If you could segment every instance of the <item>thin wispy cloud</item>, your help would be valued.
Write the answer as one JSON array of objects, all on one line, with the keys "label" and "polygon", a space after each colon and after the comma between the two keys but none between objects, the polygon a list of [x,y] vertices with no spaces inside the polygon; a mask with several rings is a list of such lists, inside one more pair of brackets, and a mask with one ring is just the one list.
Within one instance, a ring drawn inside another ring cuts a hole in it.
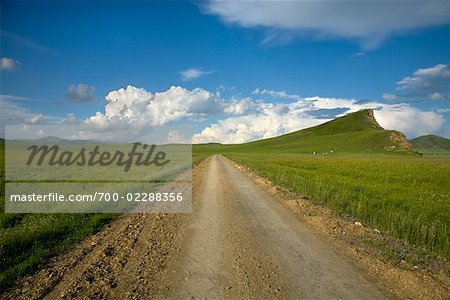
[{"label": "thin wispy cloud", "polygon": [[327,40],[344,39],[356,41],[365,49],[372,49],[378,46],[385,40],[393,35],[404,34],[411,30],[449,24],[450,20],[450,3],[446,1],[313,1],[235,1],[207,0],[202,7],[205,13],[218,16],[223,22],[236,25],[245,28],[264,28],[267,34],[263,41],[276,44],[278,40],[282,40],[278,44],[284,44],[296,38],[303,38],[315,40]]},{"label": "thin wispy cloud", "polygon": [[414,71],[414,72],[411,76],[407,76],[396,82],[395,93],[383,93],[382,98],[389,101],[392,101],[400,99],[404,100],[420,102],[432,100],[437,101],[443,101],[450,100],[450,70],[446,64],[439,64],[426,68],[420,68]]},{"label": "thin wispy cloud", "polygon": [[382,96],[382,98],[389,101],[393,101],[398,99],[398,96],[394,94],[388,93],[384,93]]},{"label": "thin wispy cloud", "polygon": [[0,94],[0,101],[38,101],[37,99],[33,99],[28,97],[17,96],[4,94]]},{"label": "thin wispy cloud", "polygon": [[200,69],[192,68],[178,72],[180,73],[182,81],[187,81],[197,79],[206,75],[214,73],[214,71],[204,71]]},{"label": "thin wispy cloud", "polygon": [[284,91],[275,91],[273,90],[256,88],[252,93],[254,95],[269,95],[273,98],[281,98],[298,100],[302,98],[298,95],[292,94],[288,94]]},{"label": "thin wispy cloud", "polygon": [[450,70],[446,64],[438,64],[431,67],[418,69],[410,76],[405,77],[397,82],[396,83],[395,93],[385,93],[382,97],[386,100],[406,99],[413,100],[450,100]]},{"label": "thin wispy cloud", "polygon": [[357,52],[353,54],[352,57],[352,58],[356,58],[365,56],[367,54],[364,52]]},{"label": "thin wispy cloud", "polygon": [[48,115],[34,112],[27,107],[23,106],[23,103],[17,103],[1,99],[0,104],[0,135],[4,134],[4,126],[14,124],[25,124],[29,125],[46,123],[49,124],[60,124],[63,118],[56,116]]},{"label": "thin wispy cloud", "polygon": [[439,93],[443,93],[450,90],[450,70],[446,64],[438,64],[432,67],[417,69],[412,76],[408,76],[397,82],[397,86],[396,90],[412,90],[420,92]]},{"label": "thin wispy cloud", "polygon": [[38,43],[29,39],[12,33],[8,31],[2,30],[1,29],[0,34],[1,38],[6,38],[11,40],[25,47],[41,52],[42,54],[51,55],[56,55],[58,51],[56,51]]}]

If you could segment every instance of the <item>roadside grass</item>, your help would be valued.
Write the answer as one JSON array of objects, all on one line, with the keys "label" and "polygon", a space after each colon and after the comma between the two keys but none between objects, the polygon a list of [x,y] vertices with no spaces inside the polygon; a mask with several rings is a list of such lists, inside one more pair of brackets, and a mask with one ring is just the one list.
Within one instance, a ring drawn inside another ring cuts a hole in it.
[{"label": "roadside grass", "polygon": [[[38,269],[46,263],[50,258],[70,250],[73,245],[87,237],[97,232],[106,224],[116,217],[119,214],[28,214],[4,213],[5,190],[4,179],[5,179],[4,160],[5,155],[4,149],[0,149],[0,182],[1,186],[0,193],[0,293],[14,284],[14,281],[17,277],[27,275]],[[208,156],[208,153],[198,152],[192,154],[192,163],[193,165],[199,162],[204,158]]]},{"label": "roadside grass", "polygon": [[[32,214],[20,215],[15,214],[20,221],[15,222],[13,226],[0,228],[0,254],[1,258],[0,263],[0,288],[3,289],[12,283],[14,278],[18,276],[27,274],[39,267],[49,258],[66,251],[75,243],[94,233],[113,217],[112,215],[98,214]],[[1,214],[2,222],[5,218],[3,216],[8,214]]]},{"label": "roadside grass", "polygon": [[112,214],[16,214],[4,213],[4,197],[5,193],[4,178],[4,151],[0,150],[0,157],[1,184],[0,197],[0,292],[13,284],[15,278],[19,276],[28,274],[39,267],[46,262],[46,260],[56,255],[67,251],[73,244],[94,233],[115,216]]},{"label": "roadside grass", "polygon": [[450,258],[450,157],[429,157],[425,158],[400,155],[363,155],[321,156],[290,154],[237,153],[217,149],[232,160],[253,170],[259,175],[268,179],[277,185],[286,188],[299,195],[305,195],[338,211],[355,217],[372,226],[419,247],[448,259]]}]

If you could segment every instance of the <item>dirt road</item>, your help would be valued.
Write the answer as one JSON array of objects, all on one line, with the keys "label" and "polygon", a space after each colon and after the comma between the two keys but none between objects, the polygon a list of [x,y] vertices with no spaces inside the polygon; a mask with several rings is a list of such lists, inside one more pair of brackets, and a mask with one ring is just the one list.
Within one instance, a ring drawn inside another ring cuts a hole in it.
[{"label": "dirt road", "polygon": [[204,183],[199,195],[198,209],[188,232],[189,238],[182,252],[181,261],[172,271],[178,277],[171,289],[171,298],[238,298],[260,298],[351,299],[380,299],[390,297],[365,278],[362,272],[350,262],[339,256],[327,245],[308,230],[294,217],[267,194],[221,156],[212,156]]},{"label": "dirt road", "polygon": [[135,214],[123,216],[96,235],[83,242],[70,252],[55,259],[45,268],[36,274],[24,279],[16,290],[1,297],[13,299],[102,299],[147,299],[151,298],[190,299],[385,299],[393,297],[371,280],[369,275],[348,258],[337,254],[333,246],[316,235],[276,201],[265,191],[221,156],[213,156],[205,161],[194,173],[194,212],[190,214]]}]

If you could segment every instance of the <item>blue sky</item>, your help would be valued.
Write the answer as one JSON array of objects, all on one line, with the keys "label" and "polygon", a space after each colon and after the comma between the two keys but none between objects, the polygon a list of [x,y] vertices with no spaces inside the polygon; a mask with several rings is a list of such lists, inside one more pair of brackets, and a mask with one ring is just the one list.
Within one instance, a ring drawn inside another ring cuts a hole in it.
[{"label": "blue sky", "polygon": [[[93,126],[108,123],[134,124],[142,130],[147,124],[160,125],[168,123],[193,125],[197,141],[239,142],[276,135],[318,124],[345,113],[368,107],[376,108],[378,121],[386,128],[402,130],[410,137],[431,133],[450,137],[450,1],[432,2],[425,9],[415,2],[401,1],[362,5],[357,2],[337,2],[338,8],[326,1],[316,2],[315,15],[310,16],[309,7],[299,2],[234,2],[229,5],[214,1],[191,2],[175,1],[98,1],[1,1],[1,70],[2,124],[49,124],[73,122],[87,122]],[[114,97],[105,98],[111,92]],[[181,88],[169,90],[173,86]]]}]

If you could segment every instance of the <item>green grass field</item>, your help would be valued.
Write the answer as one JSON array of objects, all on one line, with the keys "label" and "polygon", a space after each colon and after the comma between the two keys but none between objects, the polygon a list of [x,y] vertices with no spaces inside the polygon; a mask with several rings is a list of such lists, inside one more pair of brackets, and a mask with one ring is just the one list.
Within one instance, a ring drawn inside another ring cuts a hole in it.
[{"label": "green grass field", "polygon": [[[114,218],[118,214],[35,214],[18,214],[4,213],[5,189],[4,183],[5,169],[4,160],[5,152],[3,148],[0,153],[1,188],[0,207],[0,291],[11,284],[17,276],[28,274],[46,262],[48,258],[67,251],[74,244],[82,240],[86,237],[96,232],[105,224]],[[23,149],[27,147],[21,146],[16,151],[7,152],[12,154],[9,158],[9,166],[13,165],[16,175],[20,178],[27,178],[28,174],[34,174],[35,179],[44,178],[49,175],[62,179],[73,178],[86,178],[84,170],[78,171],[74,168],[63,167],[46,168],[47,173],[20,166],[17,157],[23,157]],[[157,173],[148,166],[142,176],[139,170],[133,170],[134,179],[143,179],[150,180],[149,173],[158,178],[172,178],[174,172],[180,168],[186,163],[190,163],[191,152],[184,149],[178,150],[181,146],[168,146],[163,150],[171,156],[172,169],[166,168],[161,172]],[[89,179],[110,179],[101,173],[100,168],[89,168]],[[112,165],[108,174],[114,176],[116,180],[122,180],[127,177],[122,178],[116,175],[128,176]],[[107,149],[120,149],[129,150],[129,145],[114,146],[106,145]],[[114,186],[105,184],[112,194]],[[178,151],[186,150],[188,159],[185,154],[181,155]],[[71,149],[77,149],[78,145],[69,145]],[[203,156],[194,156],[193,159],[200,160]],[[16,147],[15,143],[10,143],[8,147]],[[15,162],[22,168],[14,167]],[[184,164],[180,167],[179,161]],[[105,202],[105,206],[111,206]],[[64,192],[63,187],[60,192]]]},{"label": "green grass field", "polygon": [[[82,240],[86,237],[98,231],[104,225],[113,219],[118,214],[18,214],[4,213],[4,198],[5,194],[4,177],[4,149],[0,150],[0,182],[1,186],[0,195],[0,292],[11,285],[15,277],[28,274],[42,266],[48,259],[69,250],[74,244]],[[208,154],[201,152],[192,154],[192,163],[196,164]]]},{"label": "green grass field", "polygon": [[[265,178],[300,195],[308,195],[313,201],[323,203],[337,211],[356,217],[367,224],[422,247],[433,253],[437,253],[446,258],[450,258],[450,243],[448,239],[450,232],[450,187],[447,182],[450,177],[450,157],[417,157],[401,155],[323,155],[319,156],[287,153],[275,154],[233,152],[231,147],[209,145],[194,146],[193,163],[197,162],[211,154],[220,153],[239,163],[249,167]],[[114,215],[94,214],[8,214],[0,213],[0,286],[3,288],[9,285],[16,276],[30,273],[44,263],[49,258],[67,250],[75,243],[100,229]],[[2,187],[1,200],[3,205],[4,190]]]},{"label": "green grass field", "polygon": [[0,204],[1,209],[0,214],[0,291],[9,286],[17,276],[28,274],[43,264],[49,258],[68,250],[73,244],[94,233],[99,230],[102,226],[115,216],[111,214],[4,214],[4,151],[0,150],[1,185]]},{"label": "green grass field", "polygon": [[[434,254],[450,259],[450,156],[431,156],[421,157],[408,150],[408,144],[402,135],[394,131],[386,131],[379,127],[366,110],[322,125],[275,138],[237,145],[206,144],[193,146],[192,161],[194,165],[209,155],[219,153],[252,169],[261,176],[299,195],[304,195],[337,211],[355,217],[372,226]],[[102,214],[4,214],[4,152],[0,150],[1,181],[2,185],[0,199],[1,210],[0,215],[0,291],[9,286],[17,276],[27,274],[38,268],[51,257],[68,250],[75,243],[98,230],[115,216]]]}]

